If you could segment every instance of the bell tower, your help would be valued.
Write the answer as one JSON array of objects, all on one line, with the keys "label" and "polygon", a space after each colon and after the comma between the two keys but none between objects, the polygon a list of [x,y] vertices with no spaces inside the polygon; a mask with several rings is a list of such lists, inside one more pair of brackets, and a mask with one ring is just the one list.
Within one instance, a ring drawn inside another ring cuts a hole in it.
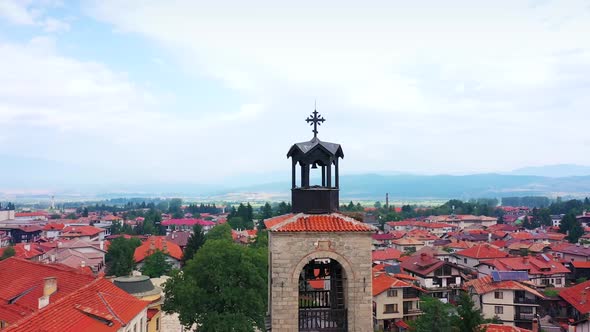
[{"label": "bell tower", "polygon": [[315,110],[306,120],[313,126],[314,137],[309,141],[294,144],[289,150],[287,157],[292,159],[292,213],[264,220],[269,236],[268,331],[293,332],[298,331],[321,332],[373,331],[371,234],[376,230],[372,226],[338,213],[339,197],[339,159],[344,158],[340,145],[319,140],[317,128],[326,120]]},{"label": "bell tower", "polygon": [[[309,141],[294,144],[287,153],[287,157],[292,159],[292,204],[293,212],[300,212],[314,214],[330,213],[338,210],[339,200],[339,159],[344,157],[342,149],[339,144],[321,141],[317,136],[318,132],[317,127],[322,124],[325,120],[315,109],[311,116],[305,120],[315,127],[313,128],[314,137]],[[311,185],[311,175],[313,171],[320,172],[318,177],[319,183],[316,185]],[[297,181],[297,174],[300,173],[299,181]],[[299,173],[296,167],[300,168]]]}]

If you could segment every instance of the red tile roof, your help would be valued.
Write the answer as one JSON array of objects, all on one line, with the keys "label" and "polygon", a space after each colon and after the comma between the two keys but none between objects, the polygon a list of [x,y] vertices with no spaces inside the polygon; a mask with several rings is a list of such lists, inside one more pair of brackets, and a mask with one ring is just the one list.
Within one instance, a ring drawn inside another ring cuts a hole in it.
[{"label": "red tile roof", "polygon": [[296,214],[284,214],[286,215],[282,215],[264,220],[265,226],[268,228],[270,228],[294,216]]},{"label": "red tile roof", "polygon": [[483,324],[479,326],[485,331],[488,332],[532,332],[532,330],[530,330],[518,327],[508,325],[494,324],[490,324]]},{"label": "red tile roof", "polygon": [[590,262],[588,261],[574,261],[570,263],[576,268],[590,268]]},{"label": "red tile roof", "polygon": [[422,253],[417,255],[407,256],[402,260],[401,267],[405,270],[424,276],[428,275],[430,273],[446,263],[432,256],[425,253]]},{"label": "red tile roof", "polygon": [[171,219],[163,221],[162,220],[162,225],[166,226],[173,225],[183,225],[192,226],[197,224],[201,226],[211,226],[215,225],[215,223],[211,221],[207,221],[202,219],[184,218],[186,219]]},{"label": "red tile roof", "polygon": [[97,332],[116,331],[127,324],[134,318],[145,310],[149,302],[139,300],[124,291],[105,279],[98,279],[40,310],[36,313],[9,326],[5,331],[34,332],[90,331]]},{"label": "red tile roof", "polygon": [[142,243],[141,246],[137,247],[134,254],[134,258],[135,262],[139,262],[143,261],[146,257],[152,254],[155,250],[159,250],[176,259],[181,261],[182,255],[182,251],[180,247],[175,243],[167,240],[164,236],[152,236]]},{"label": "red tile roof", "polygon": [[[15,252],[15,257],[26,259],[30,259],[41,255],[44,253],[41,247],[35,243],[19,243],[13,246]],[[0,248],[0,255],[1,257],[7,247],[3,248]]]},{"label": "red tile roof", "polygon": [[531,256],[527,256],[523,257],[515,257],[499,258],[491,260],[485,260],[480,263],[493,266],[499,271],[527,271],[529,275],[546,275],[570,273],[569,269],[568,269],[560,263],[556,261],[547,261]]},{"label": "red tile roof", "polygon": [[381,274],[373,278],[373,296],[378,295],[389,289],[394,288],[413,287],[421,290],[421,289],[411,284],[398,279],[393,277],[386,274]]},{"label": "red tile roof", "polygon": [[147,310],[147,320],[150,321],[154,316],[160,312],[158,309],[155,309],[151,308]]},{"label": "red tile roof", "polygon": [[65,226],[65,224],[61,223],[47,223],[43,228],[44,231],[59,230],[63,230]]},{"label": "red tile roof", "polygon": [[510,280],[506,281],[494,282],[491,276],[483,276],[483,277],[466,282],[464,286],[466,289],[473,288],[477,294],[484,294],[498,290],[510,290],[525,291],[530,293],[538,297],[543,298],[545,297],[537,291],[530,287],[526,286],[519,282]]},{"label": "red tile roof", "polygon": [[510,233],[510,237],[514,238],[512,239],[524,240],[528,240],[533,239],[533,235],[531,233],[527,232],[518,232],[516,233]]},{"label": "red tile roof", "polygon": [[481,245],[477,245],[470,248],[466,249],[456,252],[457,255],[478,259],[495,258],[507,257],[508,253],[502,251],[488,244],[483,244]]},{"label": "red tile roof", "polygon": [[577,285],[563,289],[559,292],[559,296],[571,305],[582,314],[586,314],[590,313],[590,297],[588,293],[590,292],[590,281],[586,281]]},{"label": "red tile roof", "polygon": [[367,224],[358,221],[352,218],[336,213],[328,214],[313,215],[303,214],[289,215],[282,220],[278,221],[273,218],[266,221],[265,224],[270,231],[277,232],[371,232],[375,230],[375,228]]},{"label": "red tile roof", "polygon": [[15,217],[45,217],[49,214],[46,212],[41,211],[38,211],[34,212],[23,212],[15,213]]},{"label": "red tile roof", "polygon": [[100,233],[105,231],[104,229],[92,226],[68,226],[63,229],[62,234],[63,237],[74,237],[93,236],[97,235]]},{"label": "red tile roof", "polygon": [[[10,324],[21,318],[25,317],[38,310],[38,300],[43,294],[44,278],[51,277],[56,277],[58,288],[56,292],[50,296],[50,303],[54,303],[69,294],[86,285],[94,280],[93,276],[87,274],[82,271],[59,264],[47,264],[37,263],[18,258],[10,258],[0,262],[0,302],[0,320],[6,321]],[[10,299],[19,298],[11,304],[9,304]]]},{"label": "red tile roof", "polygon": [[394,248],[386,248],[388,249],[380,250],[374,250],[372,253],[372,260],[374,261],[393,260],[397,260],[401,256],[402,252]]}]

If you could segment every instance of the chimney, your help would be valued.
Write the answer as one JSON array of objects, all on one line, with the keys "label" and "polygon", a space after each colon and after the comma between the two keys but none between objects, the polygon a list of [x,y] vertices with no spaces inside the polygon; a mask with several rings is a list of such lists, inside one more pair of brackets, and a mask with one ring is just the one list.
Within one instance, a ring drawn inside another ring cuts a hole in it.
[{"label": "chimney", "polygon": [[49,296],[41,296],[38,300],[38,309],[42,309],[43,308],[49,304]]},{"label": "chimney", "polygon": [[53,294],[57,291],[57,278],[55,277],[46,277],[48,278],[44,278],[43,292],[43,296],[47,296],[48,297]]},{"label": "chimney", "polygon": [[539,320],[536,314],[532,321],[532,332],[539,332]]},{"label": "chimney", "polygon": [[168,251],[167,244],[167,242],[164,238],[163,241],[163,251],[166,252]]},{"label": "chimney", "polygon": [[523,256],[522,259],[523,264],[528,264],[528,256]]},{"label": "chimney", "polygon": [[55,262],[56,260],[56,256],[55,254],[51,254],[50,257],[50,262]]},{"label": "chimney", "polygon": [[421,255],[421,260],[424,261],[426,260],[427,254],[425,253],[421,253],[420,257]]},{"label": "chimney", "polygon": [[31,250],[31,245],[29,243],[25,243],[23,247],[24,247],[25,251],[27,251],[27,252]]},{"label": "chimney", "polygon": [[488,233],[488,242],[492,242],[492,233]]},{"label": "chimney", "polygon": [[150,243],[150,244],[149,250],[151,251],[155,251],[156,247],[155,249],[155,238],[151,238]]},{"label": "chimney", "polygon": [[581,293],[581,297],[580,304],[586,304],[587,302],[587,291],[585,288]]},{"label": "chimney", "polygon": [[84,260],[82,260],[80,264],[80,267],[83,268],[87,265],[86,264]]}]

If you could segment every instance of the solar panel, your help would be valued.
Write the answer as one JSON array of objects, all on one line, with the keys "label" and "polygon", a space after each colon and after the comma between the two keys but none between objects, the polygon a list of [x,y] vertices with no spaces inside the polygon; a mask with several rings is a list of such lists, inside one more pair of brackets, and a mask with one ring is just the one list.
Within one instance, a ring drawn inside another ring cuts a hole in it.
[{"label": "solar panel", "polygon": [[528,281],[529,279],[528,273],[525,271],[492,271],[492,277],[493,281],[510,281],[508,280],[515,281]]},{"label": "solar panel", "polygon": [[392,274],[397,274],[401,273],[401,268],[399,264],[396,264],[392,265],[385,265],[385,267],[384,268],[387,273]]}]

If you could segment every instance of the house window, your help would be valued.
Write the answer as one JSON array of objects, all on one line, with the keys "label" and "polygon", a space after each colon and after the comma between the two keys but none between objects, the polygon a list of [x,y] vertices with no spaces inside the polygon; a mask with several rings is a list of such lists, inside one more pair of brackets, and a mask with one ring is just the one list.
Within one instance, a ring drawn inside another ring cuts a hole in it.
[{"label": "house window", "polygon": [[393,289],[389,289],[387,292],[387,296],[390,297],[397,297],[398,295],[398,294],[397,290]]},{"label": "house window", "polygon": [[398,304],[387,304],[383,307],[385,307],[384,313],[397,313],[398,311]]},{"label": "house window", "polygon": [[496,306],[494,307],[495,309],[495,314],[503,314],[503,306]]},{"label": "house window", "polygon": [[156,331],[159,331],[160,324],[159,320],[159,316],[157,319],[156,317]]},{"label": "house window", "polygon": [[495,292],[494,295],[495,299],[503,299],[503,292],[499,291]]},{"label": "house window", "polygon": [[467,258],[464,258],[464,263],[467,264]]},{"label": "house window", "polygon": [[562,284],[562,279],[561,278],[557,278],[556,280],[555,278],[555,284],[558,285]]}]

